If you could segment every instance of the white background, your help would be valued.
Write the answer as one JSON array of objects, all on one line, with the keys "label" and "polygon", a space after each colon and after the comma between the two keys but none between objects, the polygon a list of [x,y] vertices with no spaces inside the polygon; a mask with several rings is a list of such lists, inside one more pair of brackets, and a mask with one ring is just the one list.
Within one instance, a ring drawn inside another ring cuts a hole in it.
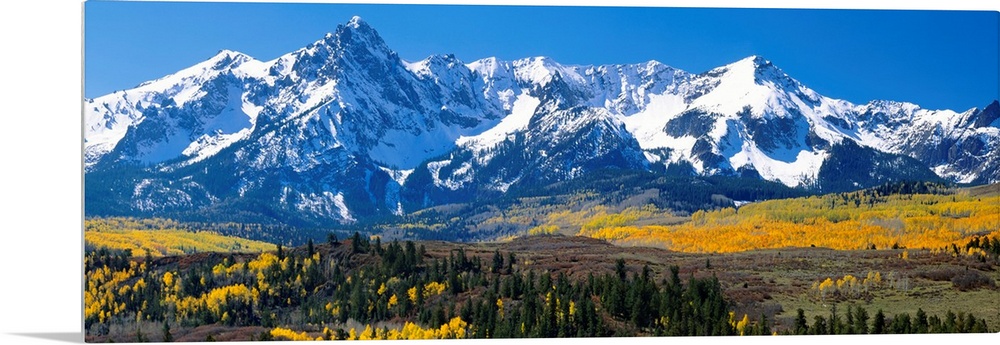
[{"label": "white background", "polygon": [[[82,2],[69,0],[47,1],[21,1],[0,2],[0,153],[0,237],[0,344],[36,344],[82,342],[82,157],[81,118],[82,80]],[[1000,344],[1000,333],[984,335],[955,335],[815,337],[684,338],[665,340],[683,343],[727,343],[736,340],[747,344],[802,343],[831,343],[844,341],[921,343],[957,341],[968,344]],[[882,0],[808,1],[815,8],[885,8],[998,10],[1000,4],[986,5],[986,1],[950,0],[935,3],[914,2],[904,5]],[[796,1],[596,1],[549,1],[544,4],[565,5],[659,5],[714,7],[789,7],[798,5]],[[626,340],[637,345],[664,343],[664,339],[637,338]],[[552,340],[517,340],[518,344],[549,344]],[[486,2],[508,4],[536,4],[540,1],[504,1]],[[511,343],[504,341],[469,341],[460,343]],[[579,343],[576,339],[555,341],[562,344]],[[435,3],[473,3],[469,1],[438,1]],[[427,1],[398,1],[394,3],[427,3]],[[616,340],[581,340],[594,343]]]}]

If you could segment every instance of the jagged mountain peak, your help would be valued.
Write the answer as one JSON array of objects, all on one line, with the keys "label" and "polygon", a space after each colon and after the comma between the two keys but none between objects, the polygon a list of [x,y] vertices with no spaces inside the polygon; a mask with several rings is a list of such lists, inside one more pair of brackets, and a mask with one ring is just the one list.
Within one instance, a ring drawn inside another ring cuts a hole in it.
[{"label": "jagged mountain peak", "polygon": [[486,57],[488,58],[484,58],[471,62],[470,65],[474,64],[489,65],[495,65],[501,63],[501,61],[496,57]]},{"label": "jagged mountain peak", "polygon": [[752,116],[765,118],[794,116],[797,111],[789,112],[789,109],[798,110],[816,108],[828,112],[832,106],[826,101],[833,101],[823,97],[792,78],[768,60],[756,54],[737,61],[694,76],[685,96],[694,106],[712,112],[733,115],[744,111],[748,107]]},{"label": "jagged mountain peak", "polygon": [[773,68],[776,68],[771,62],[762,56],[758,55],[751,55],[743,59],[736,63],[747,63],[751,64],[758,70]]},{"label": "jagged mountain peak", "polygon": [[354,28],[358,28],[362,26],[368,26],[367,22],[365,22],[360,16],[354,15],[356,16],[352,16],[352,17],[346,25]]},{"label": "jagged mountain peak", "polygon": [[370,25],[359,16],[354,16],[346,23],[342,24],[338,24],[337,29],[333,32],[326,33],[323,40],[329,40],[333,39],[339,35],[341,31],[346,30],[362,30],[369,33],[376,31]]},{"label": "jagged mountain peak", "polygon": [[543,56],[532,57],[513,61],[516,77],[520,80],[529,82],[544,86],[555,79],[558,80],[570,80],[578,84],[582,84],[585,80],[577,71],[578,66],[566,65],[561,64],[549,57]]},{"label": "jagged mountain peak", "polygon": [[888,100],[873,100],[868,103],[869,107],[876,109],[891,111],[913,111],[921,108],[919,105],[913,103]]},{"label": "jagged mountain peak", "polygon": [[323,40],[332,46],[343,48],[354,46],[358,46],[373,49],[387,51],[389,50],[385,42],[375,29],[356,15],[346,24],[339,25],[333,34],[328,34]]},{"label": "jagged mountain peak", "polygon": [[724,67],[745,66],[750,67],[754,69],[764,68],[770,65],[772,65],[770,61],[759,55],[751,55],[731,63],[723,66]]},{"label": "jagged mountain peak", "polygon": [[395,52],[390,49],[376,30],[356,15],[348,24],[339,24],[334,32],[327,33],[323,38],[287,55],[291,59],[314,66],[331,63],[338,60],[355,60],[355,62],[366,63],[370,62],[374,59],[383,60],[388,59],[396,59]]},{"label": "jagged mountain peak", "polygon": [[328,33],[322,38],[302,48],[284,55],[268,63],[268,74],[280,83],[293,83],[318,81],[321,86],[335,80],[353,79],[358,81],[357,73],[373,76],[384,75],[389,71],[402,67],[403,62],[393,50],[392,51],[375,29],[356,16],[346,24],[339,24],[333,32]]},{"label": "jagged mountain peak", "polygon": [[740,60],[712,70],[708,73],[716,73],[723,74],[728,78],[752,78],[753,82],[757,84],[762,84],[768,82],[775,82],[783,84],[784,87],[793,87],[799,85],[792,78],[770,61],[759,55],[752,55]]},{"label": "jagged mountain peak", "polygon": [[241,63],[251,60],[253,59],[249,56],[240,52],[227,49],[222,49],[218,51],[216,55],[209,59],[209,61],[224,62],[237,62]]},{"label": "jagged mountain peak", "polygon": [[[205,125],[203,116],[214,117],[223,112],[230,114],[240,113],[245,110],[255,114],[251,109],[241,109],[239,97],[231,93],[229,89],[240,88],[241,80],[254,80],[266,74],[266,64],[238,51],[222,49],[208,59],[163,77],[142,83],[133,88],[87,100],[88,106],[85,110],[85,166],[89,169],[122,142],[128,131],[152,117],[160,121],[174,113],[180,114],[191,109],[197,109],[199,116],[185,115],[182,126],[195,127]],[[183,150],[183,138],[173,140],[176,149],[170,152],[179,152]],[[233,101],[229,110],[215,109]],[[214,126],[209,122],[208,127]]]},{"label": "jagged mountain peak", "polygon": [[592,75],[612,73],[621,74],[635,73],[638,76],[651,76],[666,71],[683,74],[687,74],[685,72],[655,60],[650,60],[645,62],[628,64],[618,64],[600,65],[581,67],[586,75]]},{"label": "jagged mountain peak", "polygon": [[192,78],[203,78],[212,75],[229,71],[239,74],[244,74],[246,71],[238,71],[240,67],[249,62],[256,62],[256,60],[245,54],[235,51],[223,49],[208,59],[174,73],[161,78],[145,82],[140,84],[134,88],[137,91],[156,91],[169,88]]},{"label": "jagged mountain peak", "polygon": [[419,76],[425,77],[440,73],[444,70],[451,69],[464,63],[452,54],[436,54],[419,61],[413,62],[404,62],[404,64],[408,70]]},{"label": "jagged mountain peak", "polygon": [[[399,214],[439,203],[463,201],[481,191],[506,192],[508,187],[531,188],[533,183],[561,181],[606,168],[657,171],[685,171],[705,175],[755,172],[756,177],[811,189],[827,182],[819,171],[831,157],[864,170],[872,164],[896,167],[889,156],[872,155],[868,161],[852,161],[849,148],[834,153],[839,144],[857,144],[861,149],[917,158],[940,176],[961,182],[997,180],[1000,103],[963,112],[925,110],[910,102],[875,101],[862,106],[827,98],[810,90],[763,57],[756,55],[695,75],[653,60],[630,64],[564,65],[545,55],[508,61],[492,57],[465,63],[452,54],[432,55],[415,63],[402,60],[369,24],[356,16],[312,44],[264,63],[236,51],[222,50],[203,62],[133,89],[85,101],[85,156],[91,180],[116,189],[102,192],[113,194],[121,210],[156,213],[149,205],[165,205],[190,212],[222,202],[246,200],[310,218],[348,222],[368,216]],[[150,165],[133,180],[115,180],[116,163],[130,160]]]},{"label": "jagged mountain peak", "polygon": [[489,57],[470,62],[465,66],[470,70],[479,73],[484,78],[490,80],[494,79],[493,77],[498,73],[509,70],[511,66],[509,62],[500,60],[496,57]]}]

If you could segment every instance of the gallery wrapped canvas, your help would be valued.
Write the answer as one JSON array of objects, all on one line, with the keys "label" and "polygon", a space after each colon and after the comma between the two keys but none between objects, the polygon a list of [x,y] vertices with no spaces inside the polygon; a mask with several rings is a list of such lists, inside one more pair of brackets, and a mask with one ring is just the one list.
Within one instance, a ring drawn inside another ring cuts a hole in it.
[{"label": "gallery wrapped canvas", "polygon": [[88,1],[85,5],[84,194],[84,326],[86,342],[429,339],[987,333],[1000,331],[1000,105],[997,101],[998,19],[996,11],[942,11],[470,5],[384,5]]}]

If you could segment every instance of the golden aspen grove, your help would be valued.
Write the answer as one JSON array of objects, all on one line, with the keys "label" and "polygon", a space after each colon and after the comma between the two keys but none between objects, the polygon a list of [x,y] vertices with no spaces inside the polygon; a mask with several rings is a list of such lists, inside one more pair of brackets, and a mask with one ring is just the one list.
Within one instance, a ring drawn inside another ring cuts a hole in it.
[{"label": "golden aspen grove", "polygon": [[675,225],[632,225],[638,210],[627,210],[617,215],[600,215],[592,217],[577,234],[629,245],[656,246],[683,252],[724,253],[790,247],[823,247],[840,250],[853,250],[887,248],[918,248],[930,250],[946,249],[953,244],[960,246],[977,236],[1000,237],[1000,196],[974,196],[961,192],[949,195],[917,194],[874,195],[857,192],[749,203],[740,207],[693,213],[688,222]]},{"label": "golden aspen grove", "polygon": [[222,235],[211,231],[194,231],[178,229],[179,225],[176,221],[161,219],[98,218],[84,220],[84,240],[86,246],[130,251],[136,255],[144,255],[148,253],[152,256],[176,255],[203,252],[258,252],[274,250],[275,246],[269,243]]}]

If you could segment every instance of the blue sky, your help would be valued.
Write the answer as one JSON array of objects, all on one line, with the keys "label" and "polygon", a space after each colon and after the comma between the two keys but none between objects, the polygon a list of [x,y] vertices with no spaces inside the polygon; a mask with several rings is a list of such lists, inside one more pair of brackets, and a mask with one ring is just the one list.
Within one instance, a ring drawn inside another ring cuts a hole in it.
[{"label": "blue sky", "polygon": [[963,110],[984,106],[998,97],[999,11],[933,11],[671,8],[415,5],[361,5],[262,3],[168,3],[88,1],[84,7],[85,97],[94,97],[158,78],[209,58],[221,49],[236,50],[265,61],[310,44],[357,14],[370,24],[402,58],[413,61],[435,54],[452,53],[465,62],[492,56],[509,59],[546,55],[564,64],[634,63],[655,60],[696,74],[750,55],[761,55],[820,94],[859,103],[882,99],[914,102],[926,108]]}]

